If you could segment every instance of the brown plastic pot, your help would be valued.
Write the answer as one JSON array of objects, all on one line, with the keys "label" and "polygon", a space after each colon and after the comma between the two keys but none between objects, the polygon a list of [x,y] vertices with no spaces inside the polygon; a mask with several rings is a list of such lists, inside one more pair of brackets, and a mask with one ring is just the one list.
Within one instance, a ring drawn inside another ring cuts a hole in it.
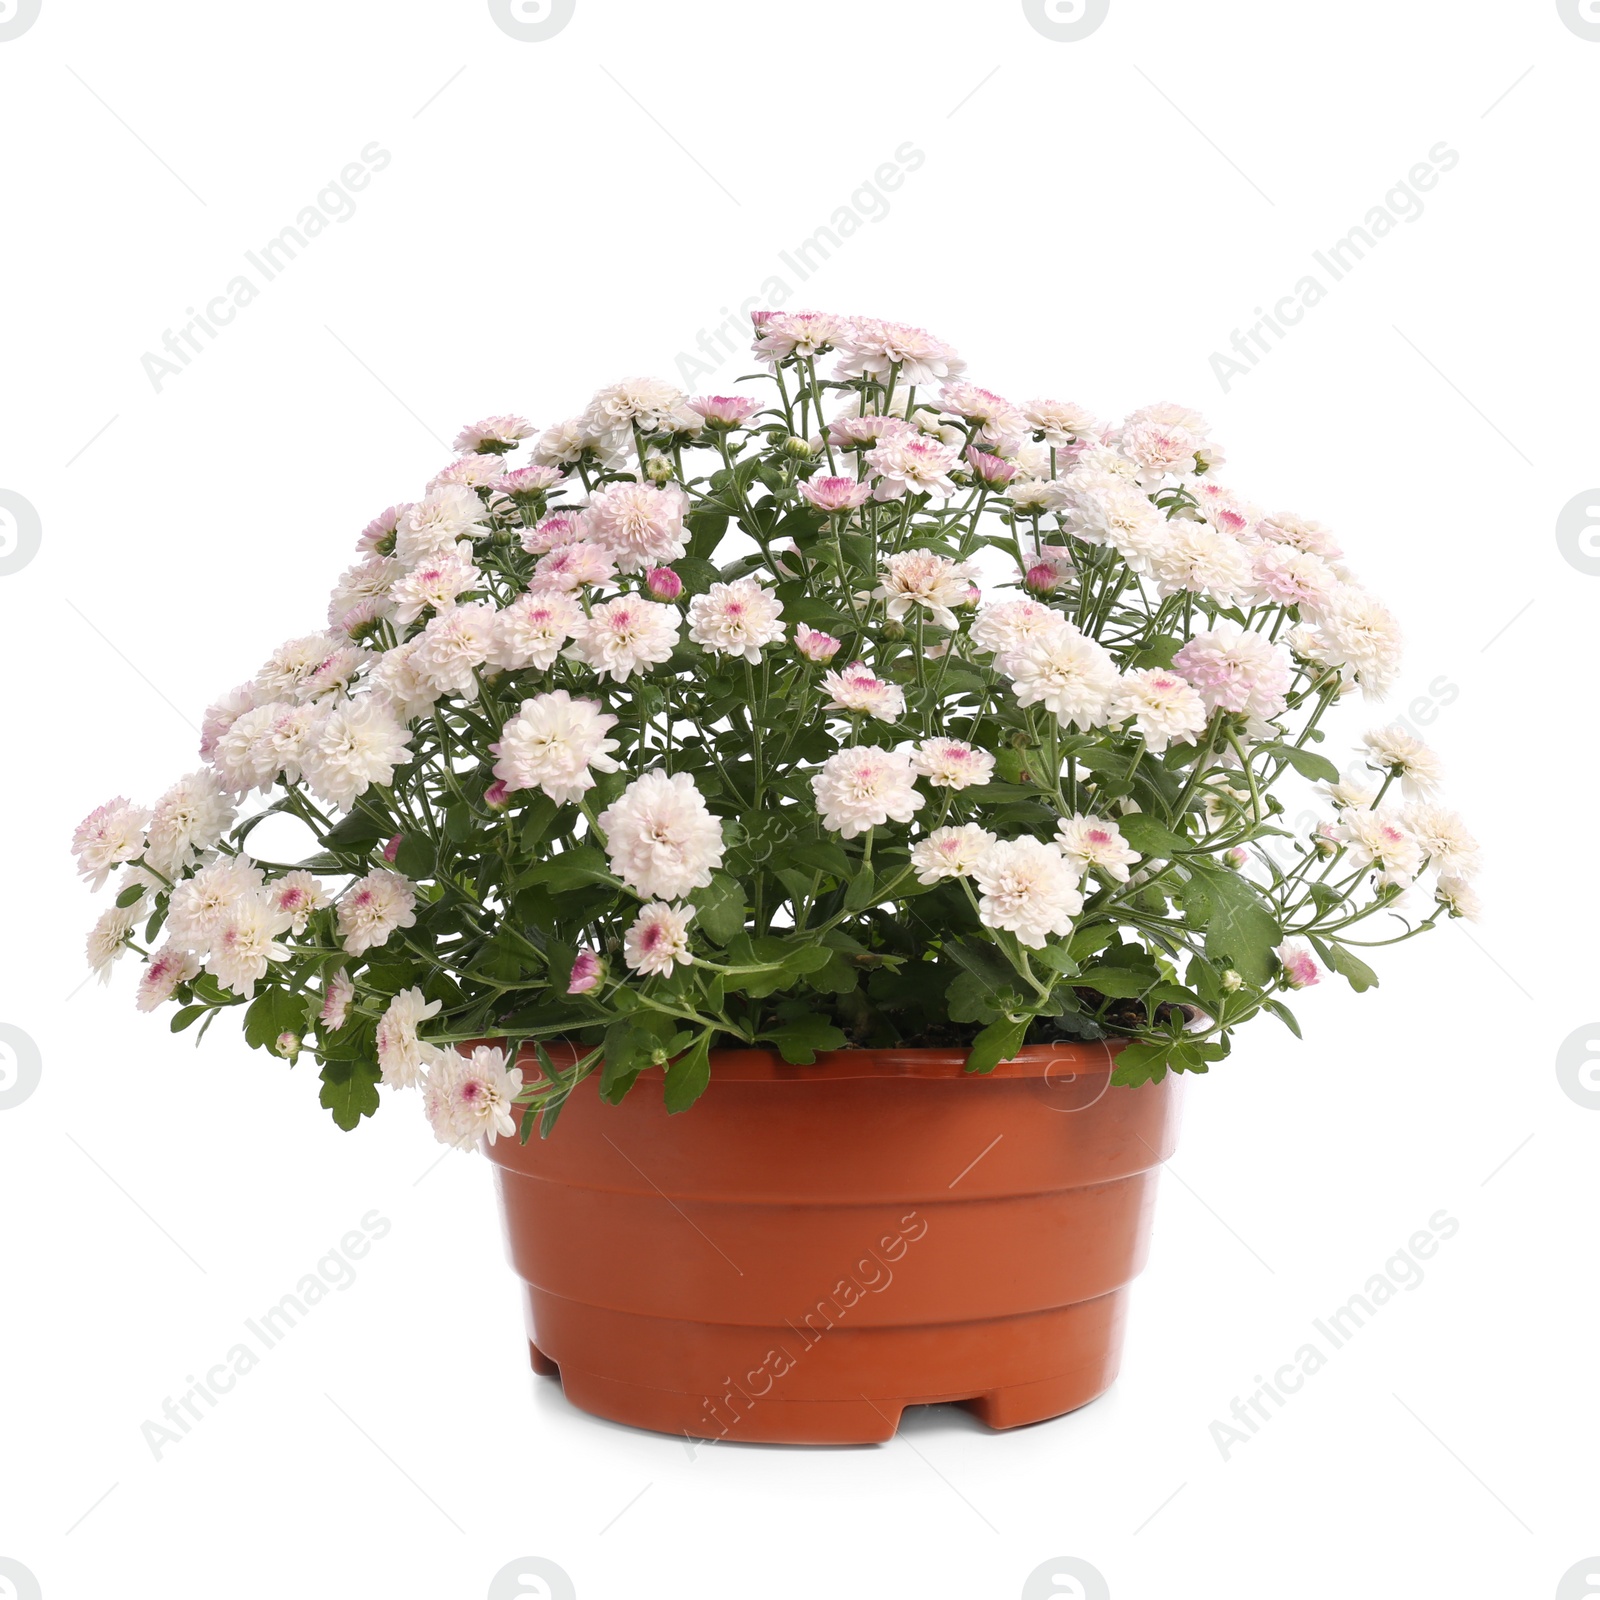
[{"label": "brown plastic pot", "polygon": [[1175,1146],[1179,1097],[1175,1078],[1133,1089],[1109,1087],[1111,1052],[1099,1044],[1030,1048],[986,1077],[964,1074],[959,1050],[841,1051],[796,1068],[761,1050],[713,1053],[710,1087],[690,1112],[669,1116],[661,1102],[659,1069],[646,1075],[618,1107],[601,1102],[593,1078],[576,1089],[550,1140],[493,1144],[511,1260],[525,1284],[532,1366],[559,1379],[573,1404],[608,1419],[695,1438],[798,1443],[851,1443],[889,1440],[906,1405],[958,1401],[995,1429],[1042,1421],[1084,1405],[1108,1388],[1118,1371],[1129,1285],[1146,1260],[1158,1168]]}]

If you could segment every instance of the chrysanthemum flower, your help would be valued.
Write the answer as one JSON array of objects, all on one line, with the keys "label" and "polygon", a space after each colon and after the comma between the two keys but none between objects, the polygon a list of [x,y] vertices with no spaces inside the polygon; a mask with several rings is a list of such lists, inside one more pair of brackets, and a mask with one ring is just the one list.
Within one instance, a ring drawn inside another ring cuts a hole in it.
[{"label": "chrysanthemum flower", "polygon": [[508,720],[491,752],[498,757],[492,770],[510,790],[538,788],[559,804],[575,801],[595,785],[594,772],[615,773],[619,766],[609,753],[617,748],[617,741],[606,736],[619,719],[603,712],[598,702],[574,698],[564,689],[525,699],[517,715]]},{"label": "chrysanthemum flower", "polygon": [[724,845],[722,824],[712,815],[690,776],[652,770],[633,781],[597,819],[605,836],[607,856],[613,872],[640,896],[673,901],[710,884],[713,871],[722,864]]},{"label": "chrysanthemum flower", "polygon": [[925,885],[968,875],[991,846],[997,842],[995,835],[978,825],[970,824],[940,827],[914,844],[910,852],[910,859],[918,881]]},{"label": "chrysanthemum flower", "polygon": [[827,708],[869,715],[887,721],[896,721],[905,714],[906,702],[904,691],[900,686],[877,677],[861,662],[855,662],[841,671],[831,671],[824,674],[821,683],[829,697],[825,704]]},{"label": "chrysanthemum flower", "polygon": [[330,708],[310,732],[301,759],[302,771],[314,795],[347,810],[371,784],[390,785],[395,766],[411,761],[408,732],[384,706],[369,698],[345,701]]},{"label": "chrysanthemum flower", "polygon": [[692,965],[694,958],[689,948],[688,926],[695,909],[686,904],[672,905],[661,902],[653,902],[644,906],[624,937],[623,958],[630,968],[646,976],[667,975],[678,965]]},{"label": "chrysanthemum flower", "polygon": [[72,849],[77,858],[79,874],[87,879],[91,889],[98,890],[115,867],[140,855],[145,847],[145,829],[151,814],[120,796],[93,810],[78,826],[73,835]]},{"label": "chrysanthemum flower", "polygon": [[619,683],[633,675],[668,660],[679,639],[680,615],[675,608],[628,595],[597,606],[578,628],[568,653]]},{"label": "chrysanthemum flower", "polygon": [[1062,724],[1084,730],[1107,723],[1110,715],[1110,704],[1120,685],[1113,658],[1103,647],[1063,620],[1027,639],[1001,657],[997,664],[1012,681],[1013,692],[1020,705],[1044,704]]},{"label": "chrysanthemum flower", "polygon": [[451,447],[461,453],[477,453],[497,446],[507,450],[533,433],[533,427],[526,419],[515,415],[496,415],[466,426],[459,432]]},{"label": "chrysanthemum flower", "polygon": [[939,737],[923,740],[913,754],[913,767],[937,786],[958,790],[989,783],[996,763],[993,755],[962,740]]},{"label": "chrysanthemum flower", "polygon": [[415,922],[415,894],[410,881],[400,874],[386,869],[376,869],[354,883],[338,901],[337,926],[343,947],[352,955],[361,955],[371,948],[384,944],[396,930],[411,927]]},{"label": "chrysanthemum flower", "polygon": [[994,843],[976,862],[971,872],[979,891],[979,916],[984,925],[1014,933],[1022,945],[1041,949],[1052,934],[1062,938],[1072,931],[1072,919],[1083,907],[1076,873],[1056,848],[1031,837]]},{"label": "chrysanthemum flower", "polygon": [[1131,867],[1140,860],[1140,855],[1129,847],[1115,822],[1099,816],[1076,814],[1058,821],[1055,842],[1064,857],[1081,877],[1098,868],[1119,883],[1128,883]]},{"label": "chrysanthemum flower", "polygon": [[1362,739],[1369,755],[1369,764],[1400,779],[1402,790],[1410,799],[1429,796],[1438,789],[1442,776],[1442,766],[1438,755],[1403,723],[1397,722],[1368,732]]},{"label": "chrysanthemum flower", "polygon": [[1283,982],[1290,988],[1298,990],[1316,985],[1320,980],[1321,975],[1319,967],[1308,946],[1302,942],[1290,940],[1278,945],[1274,951],[1281,965]]},{"label": "chrysanthemum flower", "polygon": [[834,513],[857,508],[873,496],[871,483],[850,478],[824,475],[800,483],[797,487],[801,497],[818,510],[828,513]]},{"label": "chrysanthemum flower", "polygon": [[676,483],[664,488],[637,482],[618,482],[596,491],[582,514],[582,526],[586,537],[605,548],[622,572],[633,572],[681,559],[685,554],[683,519],[688,504],[684,492]]},{"label": "chrysanthemum flower", "polygon": [[408,1088],[420,1086],[424,1075],[423,1050],[417,1034],[420,1023],[438,1014],[442,1006],[439,1000],[427,1001],[421,989],[412,987],[399,991],[391,1000],[377,1026],[375,1044],[383,1082],[391,1087]]},{"label": "chrysanthemum flower", "polygon": [[926,801],[915,785],[916,775],[909,752],[860,746],[836,751],[810,780],[823,825],[848,840],[891,820],[906,824]]},{"label": "chrysanthemum flower", "polygon": [[496,666],[512,670],[531,668],[546,672],[553,665],[566,642],[573,638],[585,619],[579,604],[556,590],[524,593],[496,615],[490,658]]},{"label": "chrysanthemum flower", "polygon": [[1220,620],[1213,629],[1197,634],[1173,657],[1173,665],[1200,694],[1208,710],[1224,709],[1264,721],[1281,716],[1295,671],[1288,651],[1258,632],[1244,630],[1235,623]]},{"label": "chrysanthemum flower", "polygon": [[1171,743],[1191,743],[1207,726],[1208,714],[1204,700],[1181,674],[1160,669],[1146,669],[1125,674],[1111,704],[1108,715],[1114,724],[1130,719],[1152,753],[1164,753]]},{"label": "chrysanthemum flower", "polygon": [[688,604],[689,639],[714,653],[742,658],[753,664],[760,662],[763,648],[784,638],[783,607],[771,591],[753,577],[743,577],[730,583],[714,582],[706,593],[694,596]]},{"label": "chrysanthemum flower", "polygon": [[468,1057],[455,1050],[430,1050],[423,1102],[430,1125],[439,1141],[455,1148],[470,1149],[482,1138],[493,1144],[497,1137],[516,1135],[516,1100],[522,1089],[521,1068],[507,1068],[505,1052],[497,1047],[476,1046]]}]

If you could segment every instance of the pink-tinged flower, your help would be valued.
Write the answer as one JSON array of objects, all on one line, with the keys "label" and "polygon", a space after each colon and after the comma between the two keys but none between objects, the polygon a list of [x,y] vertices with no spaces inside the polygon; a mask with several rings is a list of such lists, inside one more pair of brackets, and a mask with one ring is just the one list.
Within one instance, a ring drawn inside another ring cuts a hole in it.
[{"label": "pink-tinged flower", "polygon": [[1147,421],[1124,426],[1116,440],[1119,452],[1136,466],[1146,487],[1153,489],[1171,478],[1182,478],[1195,473],[1197,456],[1204,442],[1203,438],[1180,426],[1169,426]]},{"label": "pink-tinged flower", "polygon": [[668,603],[678,600],[683,591],[683,583],[678,574],[668,567],[657,567],[650,570],[646,578],[646,589],[655,600]]},{"label": "pink-tinged flower", "polygon": [[1320,980],[1321,972],[1307,945],[1297,941],[1287,941],[1275,948],[1274,954],[1278,957],[1282,966],[1282,979],[1288,987],[1298,990],[1316,985]]},{"label": "pink-tinged flower", "polygon": [[387,841],[382,848],[381,853],[384,859],[392,863],[396,860],[399,848],[403,840],[403,835],[397,833]]},{"label": "pink-tinged flower", "polygon": [[503,780],[497,780],[486,788],[483,798],[485,805],[492,811],[504,810],[510,803],[510,789]]},{"label": "pink-tinged flower", "polygon": [[532,496],[546,493],[564,480],[565,474],[552,465],[533,464],[502,473],[491,480],[490,486],[500,492],[514,496]]},{"label": "pink-tinged flower", "polygon": [[333,1032],[343,1027],[347,1019],[355,992],[353,982],[345,968],[340,967],[325,982],[323,1001],[319,1011],[319,1022],[324,1033]]},{"label": "pink-tinged flower", "polygon": [[985,926],[1013,932],[1021,943],[1031,948],[1044,948],[1050,934],[1063,938],[1072,931],[1072,918],[1083,908],[1077,873],[1054,846],[1026,836],[992,845],[974,865],[973,875],[979,890],[979,916]]},{"label": "pink-tinged flower", "polygon": [[677,609],[627,594],[597,606],[578,628],[568,653],[616,682],[623,682],[631,675],[667,661],[678,641],[681,619]]},{"label": "pink-tinged flower", "polygon": [[1113,725],[1132,718],[1137,732],[1144,738],[1148,749],[1155,754],[1163,753],[1172,742],[1191,743],[1207,724],[1208,714],[1203,699],[1182,675],[1160,669],[1148,669],[1125,674],[1108,710]]},{"label": "pink-tinged flower", "polygon": [[776,311],[769,309],[756,309],[750,313],[753,326],[758,334],[765,330],[774,317],[780,314]]},{"label": "pink-tinged flower", "polygon": [[285,1030],[276,1037],[273,1047],[274,1053],[292,1063],[298,1058],[302,1044],[301,1036],[293,1031]]},{"label": "pink-tinged flower", "polygon": [[915,787],[916,774],[908,751],[859,746],[837,751],[810,780],[823,825],[848,840],[890,820],[908,824],[926,799]]},{"label": "pink-tinged flower", "polygon": [[1329,562],[1338,560],[1344,553],[1333,533],[1324,525],[1290,512],[1281,512],[1261,519],[1256,528],[1258,538],[1272,543],[1285,545],[1320,557]]},{"label": "pink-tinged flower", "polygon": [[523,1087],[520,1068],[507,1068],[504,1050],[478,1045],[468,1057],[453,1049],[430,1050],[424,1096],[425,1113],[439,1141],[455,1148],[470,1149],[483,1137],[492,1145],[498,1136],[516,1135],[515,1102]]},{"label": "pink-tinged flower", "polygon": [[258,704],[254,683],[247,683],[236,687],[206,709],[203,718],[199,753],[202,759],[210,760],[220,739],[244,713],[254,708]]},{"label": "pink-tinged flower", "polygon": [[358,538],[357,551],[364,554],[389,553],[393,548],[397,527],[401,518],[412,509],[412,503],[402,503],[388,507],[366,525]]},{"label": "pink-tinged flower", "polygon": [[834,314],[811,311],[761,313],[761,320],[755,323],[758,336],[752,346],[753,353],[770,365],[793,356],[814,357],[838,344],[847,327],[847,320]]},{"label": "pink-tinged flower", "polygon": [[214,930],[205,964],[206,971],[217,978],[222,987],[247,998],[253,998],[255,984],[266,976],[269,964],[288,960],[289,950],[277,937],[287,930],[288,918],[275,910],[265,896],[255,895],[238,900],[220,916]]},{"label": "pink-tinged flower", "polygon": [[530,589],[571,593],[582,588],[608,584],[616,575],[616,565],[607,551],[596,544],[585,542],[556,547],[538,559],[530,585]]},{"label": "pink-tinged flower", "polygon": [[79,874],[89,880],[90,889],[98,890],[115,867],[140,855],[145,848],[145,829],[151,814],[120,796],[98,807],[81,822],[74,832],[72,848],[77,857]]},{"label": "pink-tinged flower", "polygon": [[762,648],[783,639],[782,604],[756,578],[747,576],[728,583],[713,583],[706,593],[694,596],[689,603],[689,639],[714,653],[741,658],[752,664],[760,663]]},{"label": "pink-tinged flower", "polygon": [[426,559],[399,579],[391,592],[395,621],[403,625],[413,622],[426,610],[444,611],[455,605],[460,596],[475,589],[481,581],[481,573],[471,560],[456,554],[435,559]]},{"label": "pink-tinged flower", "polygon": [[1269,544],[1260,547],[1254,552],[1253,573],[1258,597],[1285,606],[1297,606],[1314,610],[1321,607],[1332,595],[1340,583],[1337,575],[1322,557],[1284,544]]},{"label": "pink-tinged flower", "polygon": [[869,715],[892,722],[905,714],[906,706],[904,691],[897,685],[877,678],[864,663],[858,661],[842,670],[823,674],[822,687],[830,694],[825,708]]},{"label": "pink-tinged flower", "polygon": [[1193,637],[1173,658],[1174,667],[1197,689],[1209,710],[1223,709],[1244,714],[1267,721],[1282,714],[1295,669],[1287,650],[1260,633],[1241,629],[1236,623],[1220,621],[1214,629]]},{"label": "pink-tinged flower", "polygon": [[796,625],[794,640],[797,650],[808,660],[819,663],[826,663],[834,657],[841,647],[842,641],[828,633],[813,629],[802,623]]},{"label": "pink-tinged flower", "polygon": [[899,382],[914,386],[929,385],[944,379],[958,377],[965,369],[965,363],[951,346],[920,328],[906,324],[865,318],[851,319],[837,340],[843,353],[836,372],[841,379],[869,374],[882,379],[895,370]]},{"label": "pink-tinged flower", "polygon": [[1016,465],[997,456],[978,449],[976,445],[969,445],[966,451],[966,458],[978,479],[988,487],[995,488],[1003,486],[1016,476],[1018,469]]},{"label": "pink-tinged flower", "polygon": [[530,668],[545,672],[553,665],[563,645],[575,635],[585,620],[581,607],[565,593],[549,590],[524,593],[496,615],[494,622],[494,636],[489,660],[496,666],[510,670]]},{"label": "pink-tinged flower", "polygon": [[426,487],[430,494],[442,487],[452,485],[473,489],[490,486],[501,473],[503,465],[498,455],[489,453],[460,456],[431,478]]},{"label": "pink-tinged flower", "polygon": [[960,382],[946,385],[939,392],[939,405],[944,410],[984,425],[994,438],[1020,435],[1026,431],[1027,424],[1020,409],[1002,397],[969,382]]},{"label": "pink-tinged flower", "polygon": [[992,604],[981,611],[971,629],[972,644],[979,650],[1003,656],[1033,639],[1066,626],[1067,620],[1062,613],[1031,599],[1016,599]]},{"label": "pink-tinged flower", "polygon": [[541,520],[536,527],[523,533],[521,539],[523,549],[529,554],[543,555],[558,547],[581,542],[583,537],[577,512],[557,511]]},{"label": "pink-tinged flower", "polygon": [[926,610],[934,623],[953,630],[958,624],[951,608],[972,603],[972,572],[965,563],[958,563],[927,549],[917,548],[890,555],[880,573],[880,584],[872,593],[872,598],[885,600],[887,616],[892,620],[901,621],[914,609]]},{"label": "pink-tinged flower", "polygon": [[917,746],[913,759],[914,768],[936,785],[957,790],[988,783],[993,774],[996,762],[994,756],[964,741],[940,737],[927,739]]},{"label": "pink-tinged flower", "polygon": [[1225,858],[1234,869],[1242,871],[1247,864],[1250,858],[1248,850],[1240,845],[1226,852]]},{"label": "pink-tinged flower", "polygon": [[579,950],[574,960],[567,990],[568,994],[582,994],[590,992],[598,986],[604,975],[604,965],[598,954],[591,949],[584,948]]},{"label": "pink-tinged flower", "polygon": [[715,429],[727,430],[742,426],[761,408],[759,400],[741,396],[710,396],[693,398],[688,401],[689,409],[701,416],[709,426]]},{"label": "pink-tinged flower", "polygon": [[1380,884],[1407,885],[1423,869],[1424,854],[1422,845],[1406,825],[1403,818],[1387,808],[1376,810],[1349,809],[1342,810],[1333,838],[1344,844],[1350,859],[1357,867],[1378,867]]},{"label": "pink-tinged flower", "polygon": [[470,453],[499,450],[509,450],[516,442],[528,437],[534,432],[532,425],[523,417],[511,415],[496,415],[464,427],[453,441],[452,448],[459,452]]},{"label": "pink-tinged flower", "polygon": [[1095,867],[1101,869],[1116,881],[1125,883],[1129,880],[1129,868],[1140,859],[1139,854],[1128,847],[1116,823],[1096,816],[1078,814],[1058,821],[1055,843],[1064,857],[1082,876]]},{"label": "pink-tinged flower", "polygon": [[1074,403],[1041,398],[1029,402],[1021,409],[1025,420],[1051,445],[1064,447],[1081,438],[1098,438],[1102,428],[1094,415],[1085,408]]},{"label": "pink-tinged flower", "polygon": [[289,926],[296,935],[303,932],[312,913],[329,905],[330,901],[319,880],[311,872],[296,870],[268,884],[265,889],[271,904],[278,913],[289,918]]},{"label": "pink-tinged flower", "polygon": [[900,416],[875,414],[859,415],[851,414],[838,417],[829,426],[829,440],[835,449],[852,450],[871,446],[891,437],[915,435],[918,430]]},{"label": "pink-tinged flower", "polygon": [[823,476],[802,482],[798,486],[801,497],[818,510],[830,513],[841,512],[861,506],[872,496],[871,483],[843,477]]},{"label": "pink-tinged flower", "polygon": [[681,559],[687,551],[683,540],[683,521],[688,499],[679,484],[657,487],[643,483],[621,481],[595,491],[581,517],[585,535],[612,553],[621,572],[632,572]]},{"label": "pink-tinged flower", "polygon": [[151,957],[140,980],[136,995],[136,1005],[140,1011],[149,1012],[170,999],[179,985],[195,978],[200,973],[200,963],[192,952],[168,943]]},{"label": "pink-tinged flower", "polygon": [[370,948],[384,944],[396,929],[411,927],[415,922],[415,895],[411,883],[404,876],[386,869],[376,869],[353,884],[338,903],[338,930],[344,947],[351,955],[360,955]]},{"label": "pink-tinged flower", "polygon": [[910,494],[928,494],[947,499],[957,491],[949,475],[959,458],[957,447],[914,432],[886,436],[867,456],[867,464],[877,475],[873,493],[876,500],[884,501]]},{"label": "pink-tinged flower", "polygon": [[1053,563],[1040,561],[1029,566],[1024,576],[1024,586],[1030,593],[1041,596],[1046,596],[1056,591],[1062,584],[1056,567]]},{"label": "pink-tinged flower", "polygon": [[647,976],[670,974],[675,965],[693,965],[694,958],[689,948],[688,925],[694,913],[694,907],[684,904],[672,905],[662,902],[652,902],[644,906],[624,937],[624,959],[629,967]]},{"label": "pink-tinged flower", "polygon": [[968,875],[991,846],[997,843],[997,836],[977,825],[970,824],[941,827],[917,842],[911,849],[910,858],[919,882],[925,885]]}]

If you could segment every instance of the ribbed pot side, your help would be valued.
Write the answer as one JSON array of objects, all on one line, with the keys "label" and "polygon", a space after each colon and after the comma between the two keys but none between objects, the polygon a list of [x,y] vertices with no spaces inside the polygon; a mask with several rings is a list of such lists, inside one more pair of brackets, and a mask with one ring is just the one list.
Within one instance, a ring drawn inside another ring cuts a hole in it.
[{"label": "ribbed pot side", "polygon": [[[1176,1144],[1179,1095],[1175,1078],[1133,1089],[1109,1087],[1111,1056],[1103,1045],[1033,1046],[986,1077],[962,1073],[962,1051],[842,1051],[796,1068],[761,1050],[714,1053],[710,1087],[690,1112],[669,1116],[661,1102],[659,1070],[646,1075],[618,1107],[601,1102],[593,1078],[577,1087],[551,1139],[493,1144],[511,1260],[526,1287],[532,1365],[559,1378],[573,1404],[614,1421],[703,1439],[830,1443],[887,1441],[906,1405],[959,1401],[996,1429],[1044,1420],[1088,1403],[1112,1383],[1119,1364],[1128,1286],[1147,1256],[1157,1170]],[[538,1073],[531,1050],[523,1061],[525,1077]]]}]

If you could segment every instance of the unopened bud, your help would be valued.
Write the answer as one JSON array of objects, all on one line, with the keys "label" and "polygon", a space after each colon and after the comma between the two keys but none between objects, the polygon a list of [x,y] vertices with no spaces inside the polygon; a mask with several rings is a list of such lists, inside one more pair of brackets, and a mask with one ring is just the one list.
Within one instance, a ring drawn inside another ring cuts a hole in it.
[{"label": "unopened bud", "polygon": [[297,1059],[301,1046],[301,1036],[291,1031],[285,1031],[278,1036],[274,1044],[274,1050],[279,1056],[291,1061]]},{"label": "unopened bud", "polygon": [[486,789],[483,797],[485,805],[495,811],[504,810],[509,803],[510,792],[504,780],[497,780]]},{"label": "unopened bud", "polygon": [[670,567],[656,567],[648,573],[646,581],[648,592],[658,601],[669,602],[677,600],[683,591],[683,581]]},{"label": "unopened bud", "polygon": [[647,458],[644,464],[645,475],[655,484],[664,484],[673,477],[673,464],[667,457],[654,455]]},{"label": "unopened bud", "polygon": [[1025,586],[1030,593],[1040,596],[1046,596],[1055,592],[1059,587],[1059,578],[1055,566],[1047,562],[1040,562],[1028,567],[1024,580]]},{"label": "unopened bud", "polygon": [[806,439],[799,436],[790,435],[784,442],[784,450],[790,456],[800,460],[810,460],[815,453],[812,444]]},{"label": "unopened bud", "polygon": [[1221,975],[1221,987],[1225,993],[1234,993],[1243,986],[1243,976],[1236,970],[1230,968],[1223,971]]}]

